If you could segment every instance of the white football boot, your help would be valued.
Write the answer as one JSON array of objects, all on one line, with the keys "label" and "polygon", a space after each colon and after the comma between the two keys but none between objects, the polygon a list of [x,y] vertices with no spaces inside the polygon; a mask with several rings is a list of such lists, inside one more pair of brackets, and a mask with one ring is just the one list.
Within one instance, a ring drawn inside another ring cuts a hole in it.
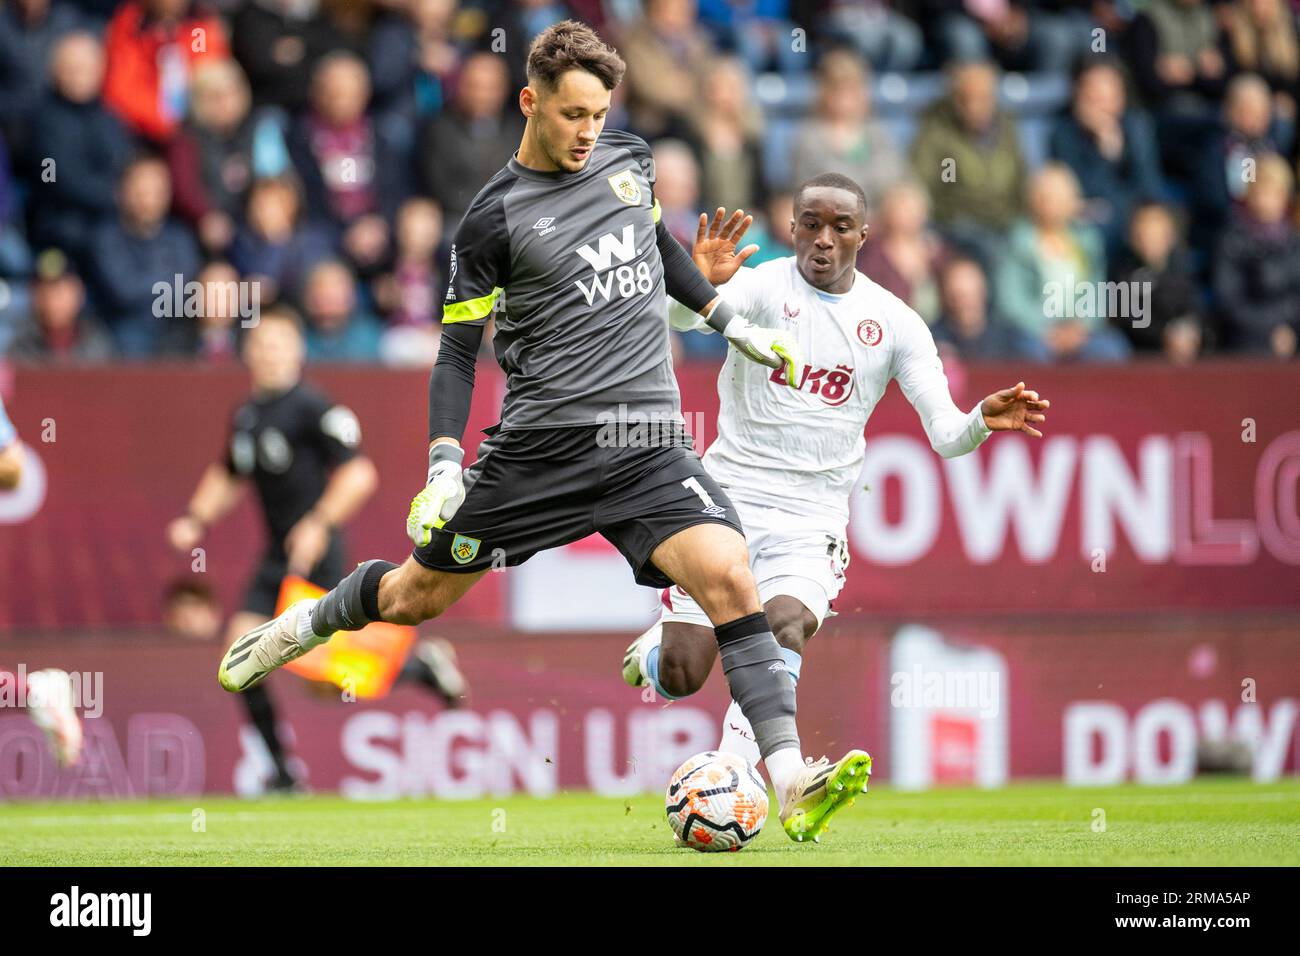
[{"label": "white football boot", "polygon": [[298,626],[301,613],[310,614],[316,603],[316,599],[306,599],[295,603],[274,619],[250,630],[234,641],[223,657],[219,668],[218,681],[224,689],[231,692],[242,692],[258,684],[277,668],[302,656],[316,646],[328,640],[331,635],[320,637],[314,635],[305,641],[299,637]]}]

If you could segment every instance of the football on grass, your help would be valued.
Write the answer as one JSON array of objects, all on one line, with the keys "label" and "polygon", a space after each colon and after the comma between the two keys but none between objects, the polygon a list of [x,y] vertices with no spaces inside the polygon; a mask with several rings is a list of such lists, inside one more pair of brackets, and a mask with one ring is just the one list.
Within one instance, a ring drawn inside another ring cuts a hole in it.
[{"label": "football on grass", "polygon": [[766,786],[754,767],[736,754],[710,751],[692,756],[680,766],[672,776],[666,792],[666,813],[673,831],[682,842],[696,850],[704,852],[737,851],[743,848],[760,833],[768,814],[768,795]]}]

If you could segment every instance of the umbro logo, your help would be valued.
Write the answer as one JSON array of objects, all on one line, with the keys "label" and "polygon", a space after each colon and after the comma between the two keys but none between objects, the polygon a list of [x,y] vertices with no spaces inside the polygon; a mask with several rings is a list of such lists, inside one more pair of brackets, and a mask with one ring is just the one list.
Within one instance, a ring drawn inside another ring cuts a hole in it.
[{"label": "umbro logo", "polygon": [[557,227],[554,225],[555,217],[544,217],[539,219],[532,229],[538,231],[539,236],[543,237],[555,231]]}]

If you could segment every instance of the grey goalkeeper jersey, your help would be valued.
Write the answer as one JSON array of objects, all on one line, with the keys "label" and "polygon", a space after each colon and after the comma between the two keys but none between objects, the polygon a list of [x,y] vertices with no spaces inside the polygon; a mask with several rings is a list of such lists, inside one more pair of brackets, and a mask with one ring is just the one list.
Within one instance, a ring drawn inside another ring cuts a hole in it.
[{"label": "grey goalkeeper jersey", "polygon": [[625,412],[634,420],[680,420],[680,400],[672,368],[662,262],[655,240],[659,211],[653,195],[654,167],[649,148],[643,140],[622,131],[605,130],[581,173],[542,172],[525,168],[513,158],[479,192],[458,227],[453,244],[443,322],[483,324],[495,314],[494,352],[508,379],[502,411],[502,429],[602,424]]}]

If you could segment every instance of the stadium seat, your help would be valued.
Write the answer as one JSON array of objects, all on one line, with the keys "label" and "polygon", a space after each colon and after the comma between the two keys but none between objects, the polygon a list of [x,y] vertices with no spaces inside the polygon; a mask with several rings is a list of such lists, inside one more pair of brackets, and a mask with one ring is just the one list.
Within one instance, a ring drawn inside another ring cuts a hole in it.
[{"label": "stadium seat", "polygon": [[944,75],[936,72],[907,74],[887,73],[876,77],[873,84],[873,101],[876,114],[881,117],[899,115],[916,115],[943,94],[946,82]]},{"label": "stadium seat", "polygon": [[1023,74],[1013,73],[1004,76],[1001,83],[1000,98],[1004,107],[1019,115],[1055,113],[1069,101],[1071,89],[1070,79],[1067,75],[1052,73]]},{"label": "stadium seat", "polygon": [[810,108],[815,98],[816,82],[813,76],[806,74],[784,74],[769,72],[755,78],[754,92],[757,105],[770,117],[781,115],[797,115]]}]

